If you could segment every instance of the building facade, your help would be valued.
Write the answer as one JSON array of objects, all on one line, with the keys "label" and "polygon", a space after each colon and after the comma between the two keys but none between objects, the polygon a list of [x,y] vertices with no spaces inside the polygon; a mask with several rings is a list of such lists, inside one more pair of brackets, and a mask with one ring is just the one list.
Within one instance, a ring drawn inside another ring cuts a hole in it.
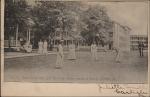
[{"label": "building facade", "polygon": [[144,49],[147,49],[148,47],[148,36],[146,35],[130,35],[130,49],[133,50],[138,50],[138,46],[139,42],[143,42],[144,44]]},{"label": "building facade", "polygon": [[121,24],[114,22],[113,37],[113,47],[122,51],[129,52],[130,50],[130,35],[131,29],[129,27],[121,25]]}]

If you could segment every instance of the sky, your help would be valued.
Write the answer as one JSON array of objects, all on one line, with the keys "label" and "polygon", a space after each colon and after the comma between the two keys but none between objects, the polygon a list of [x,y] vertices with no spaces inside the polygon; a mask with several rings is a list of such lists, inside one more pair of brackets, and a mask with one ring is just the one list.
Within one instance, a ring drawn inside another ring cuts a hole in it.
[{"label": "sky", "polygon": [[[142,34],[146,35],[148,33],[147,29],[148,19],[148,3],[146,2],[89,2],[86,4],[93,5],[97,5],[104,6],[107,10],[107,12],[109,16],[112,20],[117,22],[121,24],[122,25],[130,27],[132,29],[131,34]],[[34,0],[31,0],[30,3],[33,4]]]},{"label": "sky", "polygon": [[121,24],[122,25],[124,25],[130,27],[132,29],[131,34],[137,34],[144,35],[142,34],[146,35],[148,31],[147,32],[148,16],[148,3],[146,2],[90,2],[90,4],[98,4],[102,6],[105,6],[107,10],[107,12],[110,18],[115,21]]}]

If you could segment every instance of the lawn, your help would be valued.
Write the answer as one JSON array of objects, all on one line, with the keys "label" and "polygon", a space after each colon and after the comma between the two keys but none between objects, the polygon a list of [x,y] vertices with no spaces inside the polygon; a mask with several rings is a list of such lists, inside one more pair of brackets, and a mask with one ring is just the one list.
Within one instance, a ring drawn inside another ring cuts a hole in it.
[{"label": "lawn", "polygon": [[64,65],[62,69],[55,69],[56,55],[56,54],[41,55],[24,57],[16,58],[9,58],[4,60],[4,77],[5,81],[12,82],[64,82],[72,82],[83,83],[81,82],[88,83],[117,83],[147,83],[148,61],[148,59],[146,53],[144,57],[139,57],[139,56],[138,52],[134,51],[130,52],[128,59],[122,59],[124,60],[120,63],[115,62],[115,53],[113,52],[98,52],[98,61],[92,61],[91,58],[90,52],[86,51],[78,51],[77,53],[76,51],[77,59],[75,60],[68,60],[67,57],[67,53],[65,54]]}]

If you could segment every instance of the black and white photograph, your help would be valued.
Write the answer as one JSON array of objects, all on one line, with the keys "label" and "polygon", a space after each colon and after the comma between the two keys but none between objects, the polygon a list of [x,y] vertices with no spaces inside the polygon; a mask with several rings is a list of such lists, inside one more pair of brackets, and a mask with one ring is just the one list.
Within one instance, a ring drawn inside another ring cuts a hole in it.
[{"label": "black and white photograph", "polygon": [[134,2],[124,1],[117,2],[113,1],[107,1],[107,2],[95,0],[93,1],[67,1],[33,0],[5,0],[4,11],[4,82],[17,82],[40,83],[104,83],[109,84],[113,83],[126,84],[148,84],[148,27],[149,23],[148,18],[148,9],[149,3],[146,1],[138,1]]}]

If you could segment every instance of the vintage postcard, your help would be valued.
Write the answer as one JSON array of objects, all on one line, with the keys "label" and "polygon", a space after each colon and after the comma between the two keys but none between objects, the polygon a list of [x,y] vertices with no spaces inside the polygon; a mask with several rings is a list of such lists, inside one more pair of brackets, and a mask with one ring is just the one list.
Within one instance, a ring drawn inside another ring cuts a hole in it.
[{"label": "vintage postcard", "polygon": [[[110,0],[104,1],[99,0],[89,1],[78,0],[74,1],[59,0],[1,0],[1,68],[2,94],[5,96],[51,96],[51,95],[62,96],[70,95],[77,96],[118,96],[133,95],[137,97],[149,96],[149,90],[148,86],[149,80],[148,76],[149,72],[148,60],[149,42],[149,9],[150,3],[148,0],[142,1],[133,0],[135,1],[120,0],[114,1]],[[28,93],[22,92],[30,90]],[[86,91],[91,90],[91,93]],[[9,93],[8,91],[13,91]]]}]

